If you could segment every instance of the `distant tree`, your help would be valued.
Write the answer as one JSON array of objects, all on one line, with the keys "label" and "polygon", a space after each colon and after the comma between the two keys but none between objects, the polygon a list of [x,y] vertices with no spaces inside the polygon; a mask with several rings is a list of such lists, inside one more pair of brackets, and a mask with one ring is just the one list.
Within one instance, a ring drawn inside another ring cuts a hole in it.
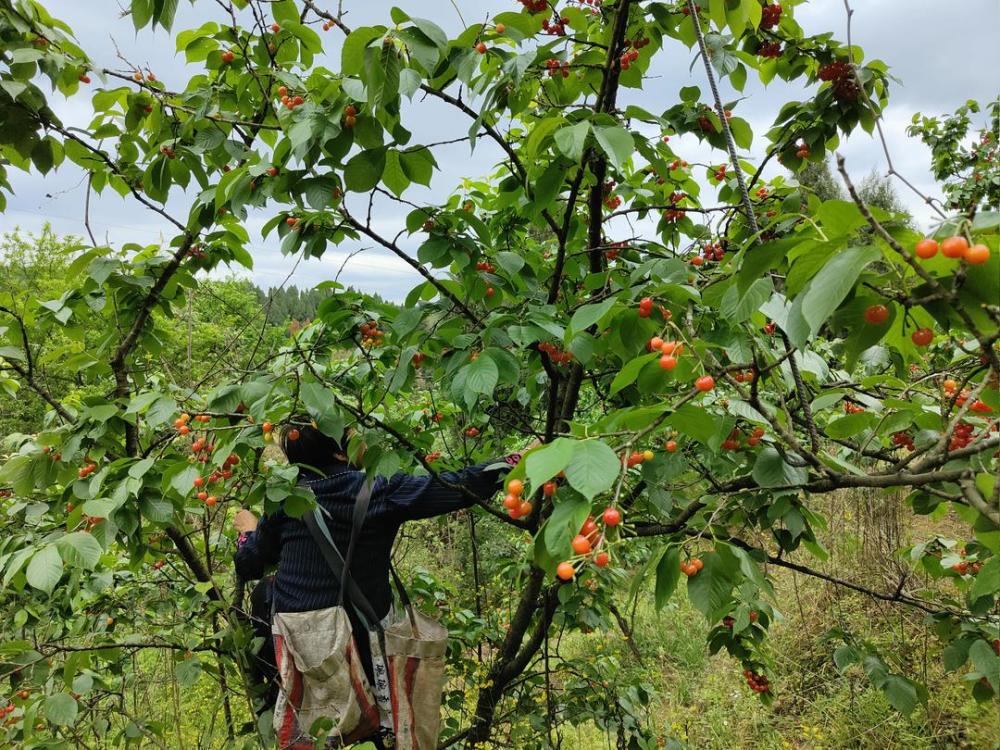
[{"label": "distant tree", "polygon": [[820,162],[808,162],[804,168],[797,174],[797,181],[812,192],[822,201],[845,198],[840,185],[833,176],[827,158]]},{"label": "distant tree", "polygon": [[[912,217],[902,200],[894,184],[889,177],[880,175],[873,170],[858,186],[858,191],[861,197],[868,205],[877,207],[889,213],[903,217],[903,223],[912,227]],[[828,158],[820,162],[809,162],[796,176],[800,185],[806,188],[822,201],[847,199],[847,195],[832,173]]]}]

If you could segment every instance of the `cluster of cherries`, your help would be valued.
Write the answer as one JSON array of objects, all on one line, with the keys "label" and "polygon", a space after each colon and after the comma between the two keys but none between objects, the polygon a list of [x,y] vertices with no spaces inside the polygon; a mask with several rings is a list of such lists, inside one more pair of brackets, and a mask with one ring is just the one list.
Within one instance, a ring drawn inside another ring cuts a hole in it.
[{"label": "cluster of cherries", "polygon": [[893,433],[892,440],[893,445],[899,448],[905,448],[912,452],[915,448],[914,442],[911,436],[905,431]]},{"label": "cluster of cherries", "polygon": [[845,400],[843,408],[846,414],[854,414],[861,413],[865,411],[864,407]]},{"label": "cluster of cherries", "polygon": [[746,669],[743,674],[751,690],[758,693],[764,693],[769,692],[770,686],[766,675],[756,673],[750,669]]},{"label": "cluster of cherries", "polygon": [[974,427],[969,423],[962,421],[955,426],[952,437],[949,443],[949,450],[953,451],[967,447],[972,442]]},{"label": "cluster of cherries", "polygon": [[[722,442],[721,447],[725,450],[735,451],[739,449],[741,445],[740,440],[744,435],[738,428],[734,428],[726,439]],[[765,431],[762,427],[758,426],[752,430],[746,441],[748,447],[755,447],[759,444],[765,433]]]},{"label": "cluster of cherries", "polygon": [[605,251],[605,256],[608,261],[613,261],[618,257],[621,250],[629,249],[629,244],[624,241],[615,242],[609,244],[609,249]]},{"label": "cluster of cherries", "polygon": [[429,464],[434,462],[440,459],[442,455],[440,451],[433,451],[425,455],[425,462]]},{"label": "cluster of cherries", "polygon": [[[191,428],[189,424],[192,418],[190,414],[186,413],[182,413],[174,422],[174,426],[180,435],[186,435],[191,432]],[[207,423],[211,421],[211,416],[203,414],[201,415],[197,415],[193,418],[195,422],[202,423]]]},{"label": "cluster of cherries", "polygon": [[187,256],[193,259],[198,260],[204,260],[207,256],[206,252],[199,244],[194,244],[189,248],[187,252]]},{"label": "cluster of cherries", "polygon": [[647,347],[650,352],[661,352],[659,363],[661,368],[669,372],[675,369],[678,363],[678,357],[685,351],[683,342],[667,341],[656,335],[647,343]]},{"label": "cluster of cherries", "polygon": [[565,28],[569,21],[568,17],[560,17],[551,22],[547,18],[542,21],[542,30],[545,34],[557,36],[565,36],[566,32]]},{"label": "cluster of cherries", "polygon": [[809,158],[811,154],[810,150],[807,144],[801,143],[797,145],[795,154],[797,158],[804,159]]},{"label": "cluster of cherries", "polygon": [[565,61],[561,62],[555,58],[549,58],[545,64],[549,77],[557,77],[561,75],[564,78],[568,78],[570,74],[569,66],[569,62]]},{"label": "cluster of cherries", "polygon": [[300,95],[293,96],[289,95],[287,87],[283,85],[278,87],[278,93],[281,103],[288,109],[292,110],[301,105],[304,104],[304,98]]},{"label": "cluster of cherries", "polygon": [[[508,512],[509,517],[515,520],[530,515],[533,510],[533,506],[530,501],[523,499],[524,484],[521,480],[513,479],[507,483],[507,492],[502,503]],[[555,482],[548,482],[545,487],[551,486],[551,494],[546,496],[551,496],[555,491]]]},{"label": "cluster of cherries", "polygon": [[758,56],[765,58],[776,58],[781,56],[782,52],[782,44],[776,41],[770,40],[762,43],[759,47],[757,51]]},{"label": "cluster of cherries", "polygon": [[721,182],[725,180],[727,172],[727,168],[726,165],[721,165],[714,170],[713,177],[714,181]]},{"label": "cluster of cherries", "polygon": [[338,25],[338,21],[334,19],[329,19],[322,24],[323,31],[328,31],[332,28],[336,27]]},{"label": "cluster of cherries", "polygon": [[[950,398],[954,398],[956,405],[960,407],[965,405],[969,395],[967,390],[962,390],[956,397],[956,392],[958,387],[958,383],[951,379],[946,379],[943,384],[945,395]],[[971,411],[982,414],[987,414],[992,412],[992,408],[987,404],[981,400],[977,400],[968,407]]]},{"label": "cluster of cherries", "polygon": [[630,44],[626,39],[625,50],[621,56],[619,61],[621,70],[625,71],[629,69],[632,63],[638,59],[640,54],[638,50],[648,45],[650,40],[645,37],[634,40]]},{"label": "cluster of cherries", "polygon": [[[582,557],[592,554],[593,550],[600,547],[603,541],[603,536],[593,516],[588,516],[578,533],[571,542],[571,546],[575,554]],[[623,519],[621,513],[617,508],[609,507],[603,511],[601,518],[606,528],[613,528],[619,525]],[[567,581],[572,580],[576,573],[576,564],[565,560],[557,566],[557,576],[560,580]],[[610,555],[605,551],[600,551],[592,558],[597,567],[606,567],[610,561]]]},{"label": "cluster of cherries", "polygon": [[356,125],[357,108],[352,104],[348,104],[344,110],[344,125],[348,128],[352,128]]},{"label": "cluster of cherries", "polygon": [[546,11],[548,8],[548,4],[547,0],[517,0],[530,13],[534,14]]},{"label": "cluster of cherries", "polygon": [[175,150],[168,146],[162,146],[159,151],[168,158],[172,159],[176,157],[176,153]]},{"label": "cluster of cherries", "polygon": [[939,243],[934,239],[926,238],[919,241],[916,245],[914,251],[917,256],[922,259],[929,259],[935,256],[939,250],[943,256],[953,259],[963,259],[968,265],[980,265],[986,263],[990,256],[990,248],[984,244],[970,244],[964,237],[957,235],[945,239]]},{"label": "cluster of cherries", "polygon": [[765,5],[762,9],[760,28],[765,29],[773,28],[779,24],[782,12],[782,6],[776,2],[772,4]]},{"label": "cluster of cherries", "polygon": [[362,336],[362,346],[367,347],[381,345],[385,334],[378,327],[376,321],[369,321],[359,326],[359,331]]},{"label": "cluster of cherries", "polygon": [[[979,573],[981,569],[981,563],[977,562],[970,562],[963,560],[951,566],[951,569],[962,576],[969,574],[975,575]],[[994,647],[996,649],[996,641]]]},{"label": "cluster of cherries", "polygon": [[[240,463],[239,457],[235,454],[231,454],[225,459],[222,470],[211,472],[208,477],[196,477],[193,481],[194,488],[198,490],[197,498],[209,507],[213,507],[218,503],[218,498],[206,489],[208,485],[216,484],[232,478],[233,474],[232,468]],[[209,443],[205,448],[205,457],[199,460],[207,460],[207,456],[215,446]]]},{"label": "cluster of cherries", "polygon": [[692,265],[698,266],[702,265],[704,261],[723,261],[725,254],[724,246],[720,243],[707,243],[704,247],[701,255],[693,257],[691,260]]},{"label": "cluster of cherries", "polygon": [[491,263],[487,261],[478,261],[476,264],[476,270],[484,272],[493,273],[495,270],[495,266]]},{"label": "cluster of cherries", "polygon": [[703,561],[699,558],[691,558],[680,562],[680,571],[690,578],[695,575],[703,569],[704,565]]},{"label": "cluster of cherries", "polygon": [[669,168],[671,171],[675,171],[683,169],[687,169],[689,165],[687,161],[678,159],[670,163]]},{"label": "cluster of cherries", "polygon": [[682,209],[668,209],[663,212],[663,219],[669,223],[673,223],[683,219],[686,215],[686,211]]},{"label": "cluster of cherries", "polygon": [[621,205],[622,201],[620,196],[613,195],[613,193],[616,183],[613,179],[608,179],[602,187],[602,193],[604,197],[604,204],[608,209],[613,210],[617,209]]},{"label": "cluster of cherries", "polygon": [[[56,462],[61,461],[62,457],[60,452],[55,451],[49,446],[45,446],[42,450],[44,454],[49,455],[52,460]],[[1,494],[0,497],[4,497],[5,495]],[[0,490],[0,493],[4,492]]]},{"label": "cluster of cherries", "polygon": [[634,451],[625,458],[625,463],[628,468],[632,468],[652,459],[656,456],[653,451],[648,449],[644,451]]},{"label": "cluster of cherries", "polygon": [[87,463],[78,470],[78,477],[81,479],[85,479],[96,471],[98,467],[96,463],[89,459],[87,459]]},{"label": "cluster of cherries", "polygon": [[571,352],[563,350],[554,343],[545,341],[539,344],[538,349],[546,355],[555,364],[567,364],[573,360],[574,356]]},{"label": "cluster of cherries", "polygon": [[747,371],[739,371],[733,374],[733,378],[736,382],[743,383],[752,382],[756,372],[752,369]]},{"label": "cluster of cherries", "polygon": [[820,80],[832,83],[835,98],[843,102],[856,100],[860,91],[857,81],[850,64],[846,61],[838,60],[819,67],[817,75]]}]

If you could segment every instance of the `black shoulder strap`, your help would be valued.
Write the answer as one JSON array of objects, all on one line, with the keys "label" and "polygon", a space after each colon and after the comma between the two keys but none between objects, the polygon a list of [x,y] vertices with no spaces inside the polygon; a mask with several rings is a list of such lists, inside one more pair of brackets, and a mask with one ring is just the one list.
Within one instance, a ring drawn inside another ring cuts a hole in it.
[{"label": "black shoulder strap", "polygon": [[[350,567],[359,537],[366,517],[370,502],[372,490],[372,481],[366,476],[355,500],[352,524],[352,529],[344,564],[343,584],[346,584]],[[343,603],[346,589],[346,585],[341,586],[341,606]]]},{"label": "black shoulder strap", "polygon": [[[340,603],[342,607],[348,597],[363,624],[370,630],[379,628],[379,619],[368,599],[354,581],[349,572],[357,537],[363,524],[370,500],[371,490],[371,483],[366,481],[356,500],[351,538],[346,559],[341,554],[334,542],[324,518],[320,505],[310,513],[305,514],[302,519],[324,557],[333,574],[341,580]],[[349,597],[344,596],[349,590]]]}]

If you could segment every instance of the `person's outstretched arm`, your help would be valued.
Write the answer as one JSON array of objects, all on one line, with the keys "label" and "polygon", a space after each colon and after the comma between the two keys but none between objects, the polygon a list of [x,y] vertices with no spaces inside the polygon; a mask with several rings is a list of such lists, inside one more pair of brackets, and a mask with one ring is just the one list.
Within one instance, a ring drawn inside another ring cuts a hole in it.
[{"label": "person's outstretched arm", "polygon": [[387,502],[405,521],[433,517],[470,507],[480,501],[485,501],[501,489],[503,478],[520,459],[520,454],[515,453],[486,463],[467,467],[453,472],[441,472],[438,477],[398,474],[390,479],[386,488]]},{"label": "person's outstretched arm", "polygon": [[254,580],[263,577],[267,570],[277,564],[280,551],[280,529],[284,516],[280,513],[274,516],[264,516],[258,521],[250,511],[240,509],[234,519],[234,526],[240,533],[237,543],[237,550],[235,558],[236,573],[245,580]]}]

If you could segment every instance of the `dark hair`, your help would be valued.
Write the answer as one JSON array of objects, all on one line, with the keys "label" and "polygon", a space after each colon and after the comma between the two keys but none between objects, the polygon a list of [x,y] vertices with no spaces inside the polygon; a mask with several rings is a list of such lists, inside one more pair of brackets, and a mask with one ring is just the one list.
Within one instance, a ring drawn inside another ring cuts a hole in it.
[{"label": "dark hair", "polygon": [[[342,459],[335,458],[335,454],[346,454],[346,449],[343,443],[325,434],[314,426],[308,415],[295,415],[289,421],[288,425],[280,433],[280,445],[289,463],[322,469],[336,463],[343,463]],[[294,430],[298,432],[297,439],[291,439]]]}]

